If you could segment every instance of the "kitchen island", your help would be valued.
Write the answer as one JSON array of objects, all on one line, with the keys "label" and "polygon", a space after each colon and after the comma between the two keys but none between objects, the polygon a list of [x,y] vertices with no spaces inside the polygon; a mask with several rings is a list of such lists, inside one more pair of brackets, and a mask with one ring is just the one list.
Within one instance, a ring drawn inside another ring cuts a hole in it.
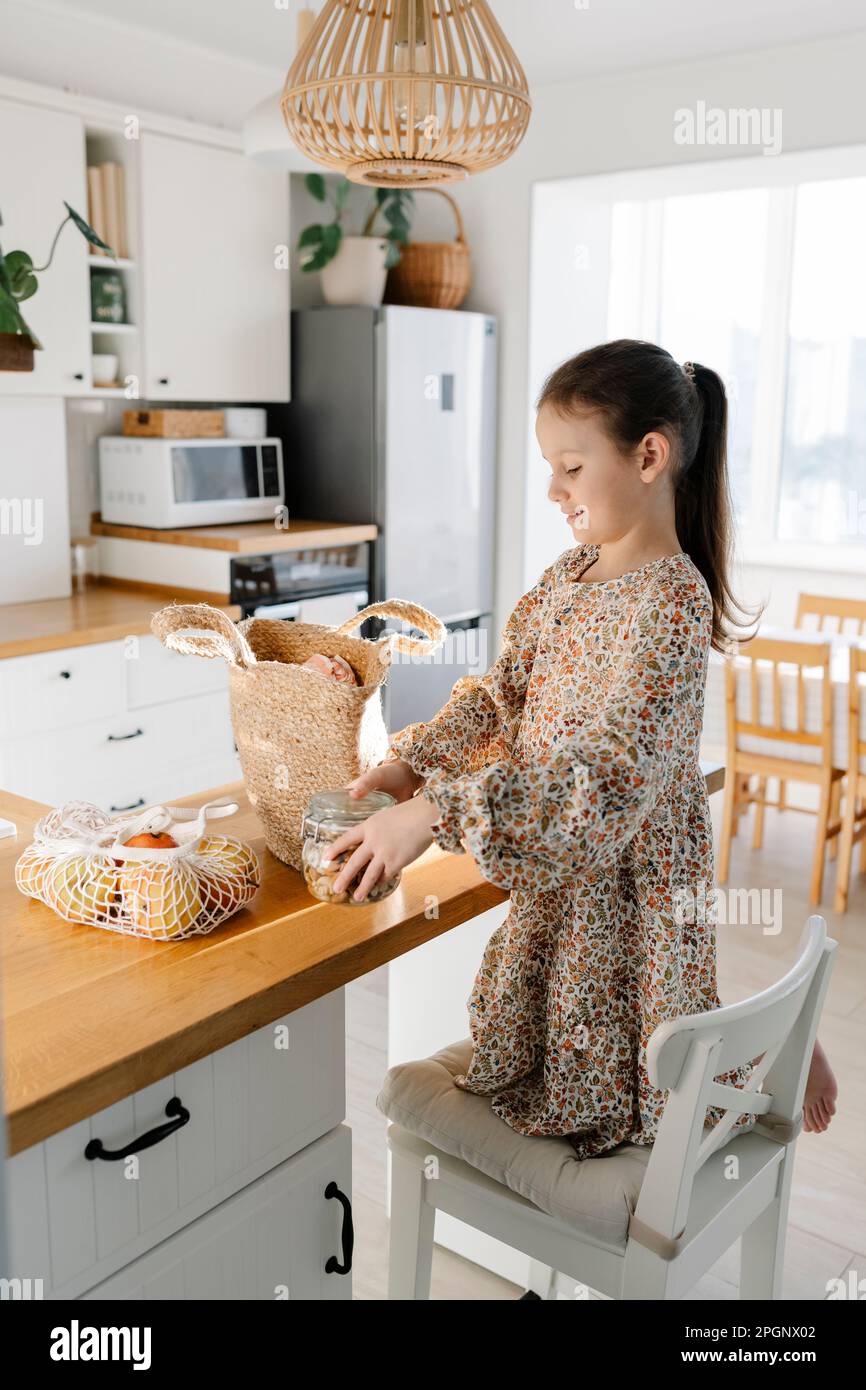
[{"label": "kitchen island", "polygon": [[484,880],[469,855],[446,855],[434,845],[404,872],[399,889],[381,902],[350,907],[320,903],[310,895],[301,875],[266,851],[262,829],[241,785],[213,789],[175,803],[192,807],[225,795],[239,803],[238,814],[219,823],[224,832],[247,841],[256,850],[262,869],[262,886],[250,906],[207,935],[174,942],[155,942],[64,922],[42,903],[22,896],[14,884],[13,863],[32,838],[33,825],[48,807],[0,793],[0,817],[16,822],[18,836],[0,840],[0,967],[3,976],[5,1101],[9,1152],[13,1154],[343,985],[503,901],[507,895]]},{"label": "kitchen island", "polygon": [[[0,793],[0,816],[15,823],[18,834],[0,840],[0,970],[3,992],[3,1085],[7,1127],[11,1278],[42,1280],[43,1296],[54,1298],[351,1298],[350,1255],[351,1132],[346,1125],[344,985],[506,901],[506,893],[483,880],[470,855],[445,855],[434,845],[404,872],[398,890],[379,903],[348,907],[313,900],[300,875],[267,852],[261,827],[241,785],[228,785],[179,801],[186,806],[229,795],[240,809],[220,827],[253,845],[262,866],[261,888],[250,906],[207,935],[176,942],[153,941],[66,923],[39,902],[19,894],[13,868],[46,806]],[[704,768],[710,791],[722,785],[722,768]]]}]

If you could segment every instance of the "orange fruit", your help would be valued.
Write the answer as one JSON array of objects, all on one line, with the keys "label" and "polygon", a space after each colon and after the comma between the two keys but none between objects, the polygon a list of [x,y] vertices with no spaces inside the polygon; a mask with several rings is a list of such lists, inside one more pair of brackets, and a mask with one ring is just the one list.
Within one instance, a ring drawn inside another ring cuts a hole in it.
[{"label": "orange fruit", "polygon": [[172,836],[165,832],[150,833],[142,832],[124,842],[125,847],[131,848],[136,847],[155,849],[167,849],[177,847],[178,843]]}]

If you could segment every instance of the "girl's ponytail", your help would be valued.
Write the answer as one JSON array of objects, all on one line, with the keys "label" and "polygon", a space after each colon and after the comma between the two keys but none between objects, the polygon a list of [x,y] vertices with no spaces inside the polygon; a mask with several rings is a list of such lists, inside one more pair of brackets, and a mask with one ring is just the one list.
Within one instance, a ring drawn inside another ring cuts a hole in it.
[{"label": "girl's ponytail", "polygon": [[692,381],[698,407],[694,428],[685,435],[697,436],[693,455],[689,461],[687,453],[681,458],[676,481],[676,528],[682,547],[703,574],[713,601],[714,613],[713,646],[722,647],[726,634],[721,619],[738,606],[729,586],[729,572],[732,555],[732,511],[727,464],[728,407],[724,384],[717,372],[698,363],[687,363],[683,369],[686,377]]},{"label": "girl's ponytail", "polygon": [[562,364],[547,379],[536,405],[550,404],[564,414],[585,406],[602,412],[611,437],[624,453],[631,452],[650,431],[666,431],[675,443],[674,475],[676,531],[681,545],[704,577],[713,603],[712,645],[721,651],[745,625],[736,614],[751,616],[751,612],[735,599],[730,588],[733,524],[727,465],[727,401],[723,382],[715,371],[696,363],[678,364],[667,350],[641,340],[621,339],[591,348]]}]

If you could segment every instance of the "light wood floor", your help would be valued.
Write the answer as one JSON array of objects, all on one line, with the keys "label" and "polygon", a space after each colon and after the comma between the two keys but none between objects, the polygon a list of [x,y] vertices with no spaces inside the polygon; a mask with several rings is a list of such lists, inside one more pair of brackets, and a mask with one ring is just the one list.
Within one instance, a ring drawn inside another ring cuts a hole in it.
[{"label": "light wood floor", "polygon": [[[853,874],[848,913],[842,918],[832,912],[835,863],[828,860],[822,912],[839,949],[819,1034],[836,1073],[840,1091],[837,1115],[824,1135],[803,1134],[798,1140],[785,1265],[784,1298],[826,1299],[827,1281],[853,1270],[866,1279],[866,902],[866,876]],[[385,1210],[386,1160],[385,1121],[374,1104],[387,1064],[387,975],[384,968],[355,982],[347,991],[347,1061],[348,1121],[354,1132],[355,1298],[385,1299],[387,1277],[388,1221]],[[732,852],[730,887],[781,891],[781,929],[777,934],[763,933],[760,926],[721,925],[718,934],[720,995],[727,1004],[759,991],[783,974],[795,957],[803,925],[811,911],[807,899],[814,822],[811,817],[767,811],[763,850],[751,851],[751,824],[743,823]],[[439,1300],[505,1300],[518,1298],[522,1290],[437,1245],[434,1251],[432,1297]],[[691,1299],[735,1299],[739,1249],[735,1245],[690,1294]],[[717,821],[722,797],[714,796],[713,809]]]}]

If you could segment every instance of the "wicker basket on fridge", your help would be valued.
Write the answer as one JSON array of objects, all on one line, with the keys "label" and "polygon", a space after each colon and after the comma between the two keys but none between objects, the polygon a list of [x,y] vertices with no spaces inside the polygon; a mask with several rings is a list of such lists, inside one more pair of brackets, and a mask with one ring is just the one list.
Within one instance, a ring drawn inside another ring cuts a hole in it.
[{"label": "wicker basket on fridge", "polygon": [[401,260],[389,272],[386,288],[385,303],[455,310],[465,300],[471,286],[471,260],[461,213],[455,200],[442,189],[426,189],[446,199],[453,211],[457,226],[456,240],[452,242],[426,242],[410,243],[401,247]]}]

